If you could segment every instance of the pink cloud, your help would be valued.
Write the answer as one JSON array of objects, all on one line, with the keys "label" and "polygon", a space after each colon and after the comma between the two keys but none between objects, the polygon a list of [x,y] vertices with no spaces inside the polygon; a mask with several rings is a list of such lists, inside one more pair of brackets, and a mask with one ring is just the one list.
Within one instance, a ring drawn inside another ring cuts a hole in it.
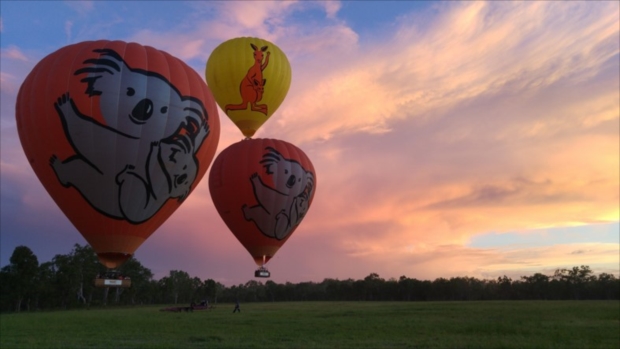
[{"label": "pink cloud", "polygon": [[86,0],[82,1],[63,1],[64,4],[72,9],[78,13],[82,15],[84,15],[94,10],[95,8],[95,2],[93,1],[89,1]]},{"label": "pink cloud", "polygon": [[[165,33],[155,32],[148,30],[143,30],[131,36],[132,37],[127,40],[141,43],[143,45],[151,46],[169,53],[178,58],[185,61],[204,56],[203,47],[205,43],[205,39],[193,36],[188,36],[180,35],[177,33]],[[204,71],[198,72],[202,75]]]},{"label": "pink cloud", "polygon": [[3,50],[3,54],[6,58],[11,59],[22,61],[29,61],[29,60],[23,52],[17,47],[13,46],[9,46],[6,50]]},{"label": "pink cloud", "polygon": [[[617,21],[611,8],[599,7],[589,10],[578,4],[568,6],[525,4],[462,3],[446,5],[428,28],[419,28],[416,20],[403,22],[401,29],[392,39],[363,48],[348,45],[349,40],[342,40],[347,50],[337,51],[332,57],[311,50],[315,63],[293,50],[292,58],[295,74],[292,89],[296,93],[282,108],[279,124],[284,130],[291,131],[295,127],[286,123],[297,124],[299,110],[304,110],[304,121],[298,128],[306,130],[308,125],[315,125],[305,134],[312,134],[319,139],[336,132],[384,129],[385,120],[418,117],[455,107],[458,103],[502,93],[531,94],[563,79],[577,81],[600,70],[605,63],[618,52],[612,41],[618,38]],[[559,21],[557,13],[588,11],[577,27],[571,20]],[[339,116],[330,118],[329,123],[322,117],[327,114]],[[324,101],[329,96],[329,103],[315,103],[317,99]]]},{"label": "pink cloud", "polygon": [[[427,13],[403,16],[396,33],[373,42],[360,42],[358,34],[338,20],[338,4],[323,4],[327,19],[323,27],[291,22],[291,14],[308,4],[301,2],[226,2],[216,4],[217,18],[196,24],[195,30],[186,33],[142,31],[132,37],[193,62],[208,59],[208,53],[222,40],[251,33],[276,42],[288,55],[294,73],[291,88],[283,105],[255,136],[283,139],[299,146],[312,160],[317,172],[317,193],[312,207],[302,224],[269,265],[275,282],[317,280],[325,278],[362,278],[374,271],[387,278],[403,275],[425,279],[455,276],[493,277],[505,274],[513,277],[585,263],[607,271],[618,265],[618,247],[602,243],[562,244],[544,247],[477,248],[465,247],[472,236],[491,231],[503,232],[619,221],[620,174],[618,77],[618,4],[613,2],[487,2],[442,3]],[[141,261],[163,275],[173,268],[229,284],[249,280],[255,264],[216,214],[208,192],[208,173],[182,207],[137,251]],[[221,110],[222,130],[218,152],[243,137]],[[4,166],[5,154],[3,138],[3,175],[17,176],[13,168]],[[193,67],[201,75],[205,65]]]},{"label": "pink cloud", "polygon": [[254,2],[223,2],[215,5],[218,16],[223,22],[231,23],[238,27],[249,29],[262,30],[265,24],[270,22],[277,21],[284,16],[291,7],[295,6],[295,2],[265,1],[256,1]]}]

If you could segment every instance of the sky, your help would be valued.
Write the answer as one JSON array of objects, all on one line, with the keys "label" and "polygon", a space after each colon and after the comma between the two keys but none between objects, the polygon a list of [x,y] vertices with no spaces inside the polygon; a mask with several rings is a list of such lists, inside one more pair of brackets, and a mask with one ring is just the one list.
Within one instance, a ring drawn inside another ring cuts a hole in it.
[{"label": "sky", "polygon": [[[1,176],[0,265],[5,266],[15,246],[28,245],[42,262],[70,252],[74,244],[87,244],[46,192],[26,160],[15,127],[15,100],[21,83],[39,60],[65,45],[96,39],[119,40],[149,45],[178,57],[203,76],[207,58],[218,44],[238,36],[260,37],[278,45],[290,60],[293,78],[286,99],[253,138],[278,138],[296,145],[308,155],[316,169],[317,185],[313,204],[297,230],[267,265],[275,283],[356,279],[375,273],[385,279],[405,277],[429,280],[462,276],[491,279],[506,275],[514,279],[539,273],[550,275],[557,269],[588,265],[596,273],[620,273],[620,100],[620,4],[616,1],[441,2],[305,1],[152,1],[1,1]],[[212,203],[206,175],[179,209],[137,250],[135,257],[159,279],[175,269],[203,279],[210,278],[229,286],[252,281],[256,264],[222,221]],[[217,153],[243,138],[239,131],[220,109],[221,133]]]}]

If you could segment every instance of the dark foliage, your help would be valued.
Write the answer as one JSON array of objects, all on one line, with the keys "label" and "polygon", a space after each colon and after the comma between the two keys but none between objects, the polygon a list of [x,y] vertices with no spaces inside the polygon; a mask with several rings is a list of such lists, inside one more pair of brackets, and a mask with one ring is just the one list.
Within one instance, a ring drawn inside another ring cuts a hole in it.
[{"label": "dark foliage", "polygon": [[589,266],[583,266],[557,270],[550,276],[537,273],[531,276],[523,276],[518,280],[513,280],[505,275],[493,280],[482,280],[471,277],[438,278],[433,281],[412,279],[402,275],[399,279],[385,280],[375,273],[371,273],[362,280],[325,279],[321,282],[308,282],[279,284],[269,280],[262,282],[251,280],[245,283],[228,287],[211,279],[202,280],[183,271],[174,270],[159,280],[154,280],[152,272],[133,257],[118,270],[122,274],[131,278],[132,288],[96,288],[93,283],[95,275],[106,272],[91,247],[76,244],[69,254],[56,256],[49,262],[39,264],[37,258],[27,246],[18,246],[10,259],[10,264],[0,269],[0,312],[51,309],[63,309],[96,306],[148,304],[188,304],[205,300],[212,304],[220,302],[311,301],[454,301],[477,300],[574,300],[593,299],[620,300],[620,279],[611,274],[594,275]]}]

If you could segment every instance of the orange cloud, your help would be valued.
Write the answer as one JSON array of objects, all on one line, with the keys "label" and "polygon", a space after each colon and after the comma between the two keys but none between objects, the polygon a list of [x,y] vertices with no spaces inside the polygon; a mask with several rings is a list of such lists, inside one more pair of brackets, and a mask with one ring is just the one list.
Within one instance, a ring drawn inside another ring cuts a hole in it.
[{"label": "orange cloud", "polygon": [[[139,32],[134,37],[186,59],[206,61],[209,52],[224,39],[245,35],[260,36],[275,42],[287,53],[293,70],[292,85],[285,102],[255,136],[284,139],[306,151],[317,171],[317,191],[313,205],[300,227],[269,264],[275,281],[320,280],[324,278],[362,278],[374,271],[386,278],[403,275],[427,279],[455,276],[495,277],[499,274],[514,276],[582,264],[618,273],[618,246],[600,241],[567,244],[560,240],[547,246],[529,247],[522,246],[475,248],[466,246],[475,235],[514,231],[524,235],[535,229],[619,222],[620,182],[618,57],[620,37],[617,2],[441,2],[425,13],[403,14],[392,36],[361,40],[356,32],[338,19],[339,7],[334,3],[314,5],[303,2],[225,2],[192,4],[198,9],[208,6],[222,16],[196,24],[193,31],[178,33]],[[209,197],[207,175],[179,210],[138,252],[163,251],[176,259],[169,268],[188,270],[187,263],[198,273],[234,282],[231,274],[253,269],[253,262],[218,217]],[[324,25],[307,25],[292,20],[293,14],[306,6],[321,6],[325,13]],[[243,137],[222,112],[222,132],[218,152]],[[201,75],[205,65],[194,67]]]}]

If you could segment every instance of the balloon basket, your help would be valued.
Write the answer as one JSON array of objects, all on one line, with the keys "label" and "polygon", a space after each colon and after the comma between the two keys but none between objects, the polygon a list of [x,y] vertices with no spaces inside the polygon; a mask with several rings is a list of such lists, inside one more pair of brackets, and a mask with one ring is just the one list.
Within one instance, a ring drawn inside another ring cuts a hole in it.
[{"label": "balloon basket", "polygon": [[115,271],[111,271],[102,274],[98,274],[94,281],[95,287],[104,287],[123,288],[127,288],[131,287],[131,281],[129,277],[126,277]]},{"label": "balloon basket", "polygon": [[261,267],[255,271],[255,277],[265,278],[269,278],[270,277],[270,273],[266,268],[262,267]]}]

